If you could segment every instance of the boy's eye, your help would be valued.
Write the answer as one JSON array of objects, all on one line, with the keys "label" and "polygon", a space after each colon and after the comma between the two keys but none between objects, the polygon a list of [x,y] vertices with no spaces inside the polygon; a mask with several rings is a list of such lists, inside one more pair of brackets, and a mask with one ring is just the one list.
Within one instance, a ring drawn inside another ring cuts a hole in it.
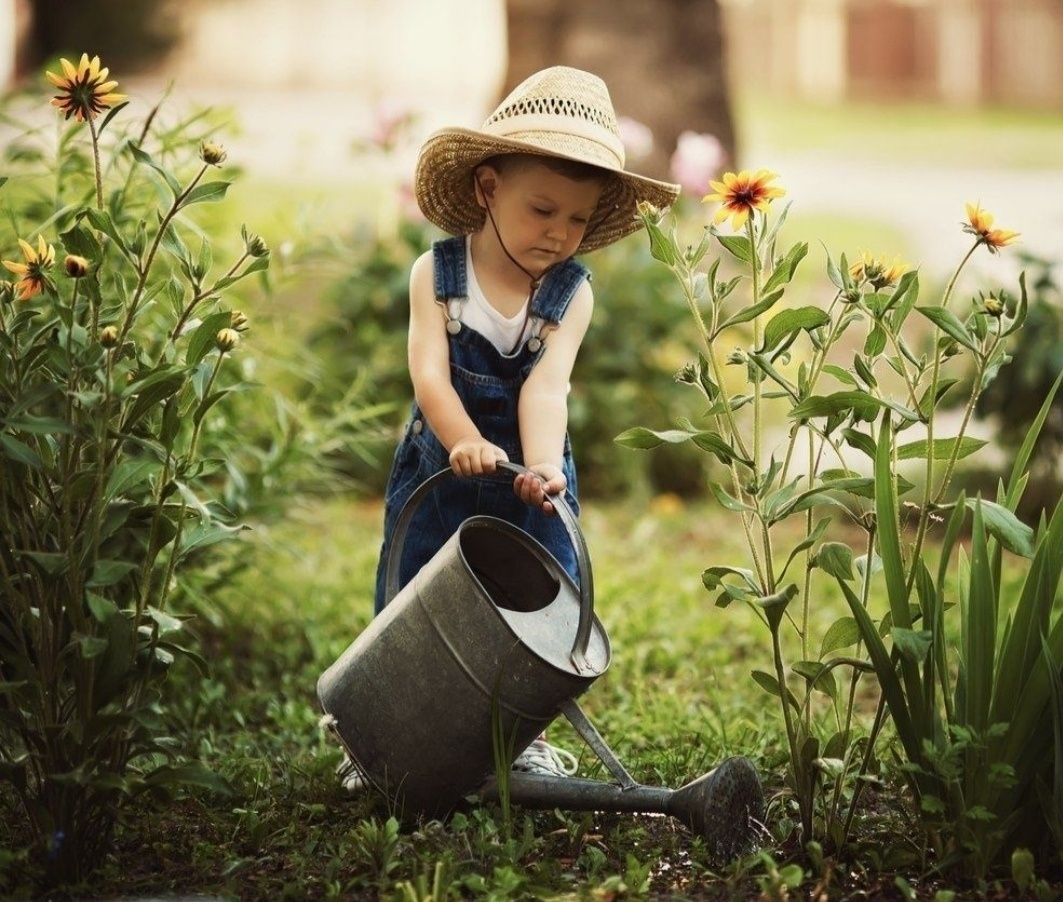
[{"label": "boy's eye", "polygon": [[543,216],[547,216],[551,215],[551,210],[542,209],[537,207],[533,207],[534,212],[538,214]]},{"label": "boy's eye", "polygon": [[586,225],[588,221],[586,218],[573,217],[573,222],[578,225]]}]

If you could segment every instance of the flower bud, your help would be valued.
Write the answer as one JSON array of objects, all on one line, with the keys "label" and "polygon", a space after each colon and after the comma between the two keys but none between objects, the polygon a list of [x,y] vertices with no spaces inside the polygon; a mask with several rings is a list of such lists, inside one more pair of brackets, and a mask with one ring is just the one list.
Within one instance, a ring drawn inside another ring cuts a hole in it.
[{"label": "flower bud", "polygon": [[747,358],[745,353],[742,349],[736,348],[728,355],[726,362],[729,364],[738,365],[746,363]]},{"label": "flower bud", "polygon": [[949,339],[942,349],[942,356],[946,359],[956,356],[961,353],[961,350],[958,342],[953,339]]},{"label": "flower bud", "polygon": [[219,166],[227,159],[227,151],[220,145],[207,141],[202,141],[200,151],[200,158],[209,165]]},{"label": "flower bud", "polygon": [[117,345],[118,341],[118,329],[114,326],[106,326],[100,331],[99,338],[100,344],[106,348],[111,348]]},{"label": "flower bud", "polygon": [[1003,301],[993,296],[987,296],[983,302],[983,308],[985,313],[996,318],[1002,317],[1004,311],[1004,305]]},{"label": "flower bud", "polygon": [[265,257],[270,253],[269,248],[265,241],[258,234],[248,232],[245,237],[245,242],[246,252],[251,256],[257,258]]},{"label": "flower bud", "polygon": [[14,296],[13,291],[13,284],[10,282],[0,281],[0,303],[7,304],[12,302]]},{"label": "flower bud", "polygon": [[637,211],[639,216],[643,219],[656,225],[659,224],[663,216],[662,211],[656,206],[648,201],[643,200],[637,203]]},{"label": "flower bud", "polygon": [[854,288],[842,292],[840,298],[843,303],[850,304],[855,304],[860,300],[861,294],[859,290]]},{"label": "flower bud", "polygon": [[89,262],[83,257],[75,255],[67,255],[64,260],[64,265],[66,273],[73,278],[81,278],[88,274],[89,268]]},{"label": "flower bud", "polygon": [[249,326],[249,322],[248,319],[244,313],[238,310],[234,310],[231,314],[231,328],[239,333],[247,330]]},{"label": "flower bud", "polygon": [[229,352],[238,344],[240,337],[238,333],[232,328],[224,328],[216,334],[215,342],[218,349],[223,353]]}]

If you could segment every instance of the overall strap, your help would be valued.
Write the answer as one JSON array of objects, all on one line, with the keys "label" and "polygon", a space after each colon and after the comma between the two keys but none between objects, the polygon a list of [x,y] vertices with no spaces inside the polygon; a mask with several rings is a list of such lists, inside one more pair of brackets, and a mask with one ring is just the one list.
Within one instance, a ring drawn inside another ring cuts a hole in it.
[{"label": "overall strap", "polygon": [[437,300],[444,301],[456,298],[465,298],[467,294],[467,283],[465,241],[464,235],[433,241],[434,279],[434,289]]},{"label": "overall strap", "polygon": [[532,303],[531,314],[539,319],[559,324],[569,304],[583,280],[591,278],[589,270],[582,263],[570,258],[559,265],[549,273],[536,293]]}]

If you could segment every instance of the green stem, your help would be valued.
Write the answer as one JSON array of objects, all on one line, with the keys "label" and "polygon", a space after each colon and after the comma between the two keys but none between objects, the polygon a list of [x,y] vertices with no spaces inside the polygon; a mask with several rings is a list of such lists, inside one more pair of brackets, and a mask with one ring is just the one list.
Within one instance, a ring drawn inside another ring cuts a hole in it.
[{"label": "green stem", "polygon": [[102,179],[98,143],[98,136],[93,118],[91,116],[87,119],[91,136],[94,164],[96,197],[97,203],[97,208],[102,211],[103,207]]},{"label": "green stem", "polygon": [[130,327],[146,286],[147,279],[156,253],[167,228],[170,222],[176,214],[184,200],[193,189],[208,169],[208,165],[204,164],[189,184],[180,194],[176,196],[171,206],[163,218],[147,255],[140,265],[140,271],[138,281],[131,304],[121,327],[117,344],[121,345]]},{"label": "green stem", "polygon": [[195,295],[182,313],[170,335],[170,341],[175,343],[185,323],[197,304],[214,292],[221,281],[230,278],[250,255],[246,251],[222,278],[217,280],[210,288]]},{"label": "green stem", "polygon": [[[908,577],[905,594],[910,596],[913,589],[919,562],[919,558],[929,521],[931,496],[933,489],[933,476],[934,456],[932,452],[937,390],[942,354],[936,347],[939,330],[935,325],[932,335],[933,358],[932,373],[928,402],[931,408],[927,416],[927,446],[928,450],[923,503],[920,513],[915,542],[913,548],[911,570]],[[948,283],[940,307],[946,308],[959,276],[964,267],[981,242],[977,240],[964,256]]]}]

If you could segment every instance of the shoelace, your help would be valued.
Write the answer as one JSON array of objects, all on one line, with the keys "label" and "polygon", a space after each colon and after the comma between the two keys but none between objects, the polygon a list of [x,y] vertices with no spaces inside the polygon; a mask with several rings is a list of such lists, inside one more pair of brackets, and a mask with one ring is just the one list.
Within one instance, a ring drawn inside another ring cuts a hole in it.
[{"label": "shoelace", "polygon": [[575,756],[566,750],[555,747],[543,740],[537,739],[526,749],[522,752],[514,762],[514,768],[520,770],[527,770],[532,772],[545,771],[560,776],[573,776],[578,768],[578,762]]}]

